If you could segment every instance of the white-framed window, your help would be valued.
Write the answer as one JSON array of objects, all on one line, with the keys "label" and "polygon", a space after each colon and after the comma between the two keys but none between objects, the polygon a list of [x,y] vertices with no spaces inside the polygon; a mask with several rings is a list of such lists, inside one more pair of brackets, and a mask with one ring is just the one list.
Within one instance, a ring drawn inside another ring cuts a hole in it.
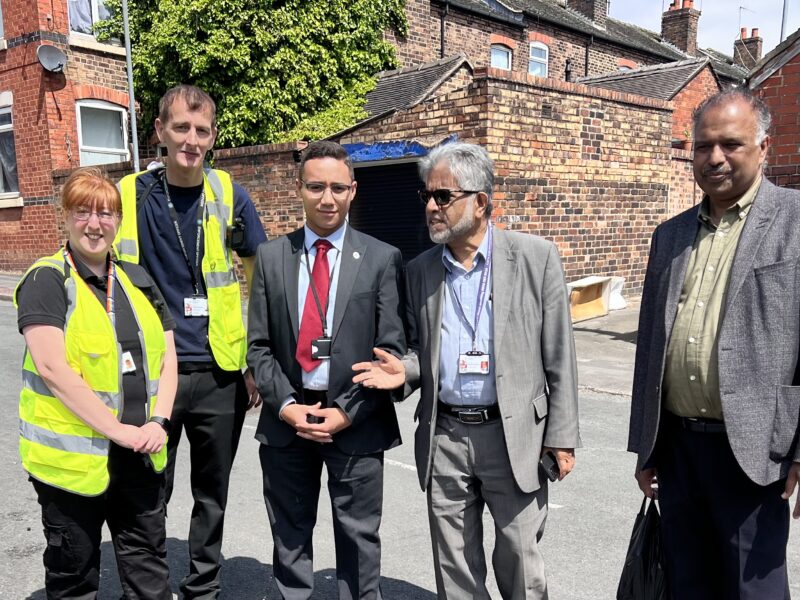
[{"label": "white-framed window", "polygon": [[512,50],[507,46],[500,44],[491,44],[490,65],[492,67],[507,70],[511,70],[512,66]]},{"label": "white-framed window", "polygon": [[548,68],[549,50],[548,46],[540,42],[531,42],[529,46],[529,52],[528,73],[534,75],[542,77],[548,77]]},{"label": "white-framed window", "polygon": [[123,108],[107,102],[96,100],[83,100],[78,102],[76,106],[80,156],[80,165],[85,166],[121,162],[129,160],[127,125],[127,111]]},{"label": "white-framed window", "polygon": [[94,32],[93,28],[94,24],[105,20],[109,18],[110,14],[105,5],[104,0],[68,0],[68,10],[71,32],[81,33],[94,36]]},{"label": "white-framed window", "polygon": [[3,17],[2,4],[0,1],[0,39],[4,39],[4,30]]},{"label": "white-framed window", "polygon": [[19,188],[17,170],[17,162],[13,129],[12,106],[0,106],[0,198],[9,195],[17,196],[19,192]]}]

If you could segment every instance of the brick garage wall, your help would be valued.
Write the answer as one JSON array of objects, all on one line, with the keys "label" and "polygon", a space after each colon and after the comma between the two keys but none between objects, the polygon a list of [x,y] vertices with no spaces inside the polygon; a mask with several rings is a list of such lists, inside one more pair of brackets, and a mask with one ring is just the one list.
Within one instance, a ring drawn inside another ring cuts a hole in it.
[{"label": "brick garage wall", "polygon": [[773,123],[771,133],[771,146],[768,156],[767,176],[775,185],[800,189],[800,112],[797,108],[800,104],[800,54],[792,59],[761,84],[758,89],[773,114]]},{"label": "brick garage wall", "polygon": [[703,193],[694,180],[692,162],[692,151],[674,148],[672,152],[672,159],[670,177],[669,199],[667,210],[667,216],[674,216],[702,201]]},{"label": "brick garage wall", "polygon": [[695,108],[710,96],[720,91],[720,87],[709,66],[706,67],[688,83],[672,100],[675,107],[672,129],[672,139],[686,139],[685,131],[691,136],[693,128],[692,115]]},{"label": "brick garage wall", "polygon": [[670,140],[672,109],[669,103],[561,82],[530,78],[491,69],[478,69],[472,85],[347,134],[339,141],[346,143],[415,139],[426,145],[437,144],[453,133],[465,141],[484,144],[495,160],[496,181],[495,210],[496,221],[505,228],[535,233],[558,243],[569,281],[592,274],[611,274],[625,276],[627,293],[639,293],[643,282],[650,236],[655,226],[676,212],[671,204],[670,187],[673,179],[682,173],[674,166]]}]

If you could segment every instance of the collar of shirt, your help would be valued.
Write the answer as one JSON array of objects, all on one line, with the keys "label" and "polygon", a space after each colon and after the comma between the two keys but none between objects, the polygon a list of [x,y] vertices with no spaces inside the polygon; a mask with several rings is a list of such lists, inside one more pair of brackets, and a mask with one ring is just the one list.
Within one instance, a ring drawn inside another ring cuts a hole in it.
[{"label": "collar of shirt", "polygon": [[314,232],[306,225],[304,225],[304,242],[306,250],[311,254],[316,254],[316,250],[314,247],[314,243],[319,239],[325,239],[330,242],[337,252],[341,253],[343,248],[343,241],[346,230],[347,224],[345,221],[341,227],[328,236],[322,238]]},{"label": "collar of shirt", "polygon": [[464,273],[470,272],[478,268],[485,263],[488,252],[488,244],[489,238],[487,227],[487,232],[485,232],[482,240],[477,250],[472,266],[468,271],[460,262],[455,259],[450,250],[445,244],[443,251],[442,260],[446,269],[451,273],[456,269]]},{"label": "collar of shirt", "polygon": [[[742,220],[746,218],[752,206],[761,184],[762,178],[759,175],[748,190],[740,197],[738,201],[727,210],[720,222],[720,226],[724,223],[730,225],[738,219]],[[710,207],[710,199],[708,195],[703,196],[698,214],[698,218],[701,223],[713,230],[717,229],[718,226],[714,224],[711,218]]]},{"label": "collar of shirt", "polygon": [[[68,242],[67,242],[66,247],[70,254],[74,262],[78,274],[85,282],[104,289],[106,285],[107,275],[99,276],[89,269],[76,253],[72,251]],[[108,263],[109,257],[106,261],[105,271],[108,272]]]}]

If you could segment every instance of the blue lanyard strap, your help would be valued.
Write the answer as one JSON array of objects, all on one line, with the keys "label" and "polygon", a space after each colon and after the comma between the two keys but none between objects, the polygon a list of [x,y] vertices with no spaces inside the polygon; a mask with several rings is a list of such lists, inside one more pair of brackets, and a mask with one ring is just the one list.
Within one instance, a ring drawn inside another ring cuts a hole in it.
[{"label": "blue lanyard strap", "polygon": [[477,304],[475,308],[474,322],[470,323],[464,311],[460,300],[453,284],[453,278],[452,273],[448,270],[448,276],[454,300],[470,331],[472,338],[472,347],[473,351],[477,350],[477,333],[488,289],[488,284],[492,265],[493,245],[492,224],[490,221],[487,232],[488,239],[487,244],[488,248],[484,266],[481,276],[477,299]]}]

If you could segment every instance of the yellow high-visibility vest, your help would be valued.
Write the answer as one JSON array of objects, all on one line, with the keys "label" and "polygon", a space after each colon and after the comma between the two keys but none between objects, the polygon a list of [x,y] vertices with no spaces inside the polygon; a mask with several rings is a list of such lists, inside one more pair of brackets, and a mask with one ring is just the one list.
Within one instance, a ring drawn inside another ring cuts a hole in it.
[{"label": "yellow high-visibility vest", "polygon": [[[104,492],[109,485],[108,458],[110,440],[84,423],[53,394],[39,374],[26,347],[22,369],[23,381],[19,407],[20,427],[20,452],[23,468],[34,478],[48,484],[80,495],[95,496]],[[14,293],[14,303],[16,307],[19,287],[32,271],[40,267],[54,268],[63,275],[69,268],[69,276],[65,280],[68,307],[64,332],[67,365],[79,374],[115,417],[120,417],[124,400],[122,389],[122,370],[116,333],[103,305],[98,300],[86,282],[67,264],[60,250],[57,254],[37,260],[23,277]],[[147,417],[151,415],[155,405],[166,346],[164,331],[158,315],[147,298],[130,280],[121,268],[116,268],[116,281],[129,300],[142,335],[143,369],[149,399]],[[159,453],[149,455],[154,471],[164,471],[167,460],[166,443]]]},{"label": "yellow high-visibility vest", "polygon": [[[246,364],[246,334],[241,305],[241,295],[231,250],[226,243],[227,229],[233,225],[234,212],[233,185],[229,174],[221,170],[209,169],[204,172],[204,189],[206,200],[203,220],[204,248],[201,268],[208,298],[208,335],[213,357],[220,368],[227,371],[241,370]],[[128,262],[139,263],[140,254],[137,213],[136,180],[148,171],[125,176],[118,184],[122,198],[123,217],[114,245],[120,259]]]}]

